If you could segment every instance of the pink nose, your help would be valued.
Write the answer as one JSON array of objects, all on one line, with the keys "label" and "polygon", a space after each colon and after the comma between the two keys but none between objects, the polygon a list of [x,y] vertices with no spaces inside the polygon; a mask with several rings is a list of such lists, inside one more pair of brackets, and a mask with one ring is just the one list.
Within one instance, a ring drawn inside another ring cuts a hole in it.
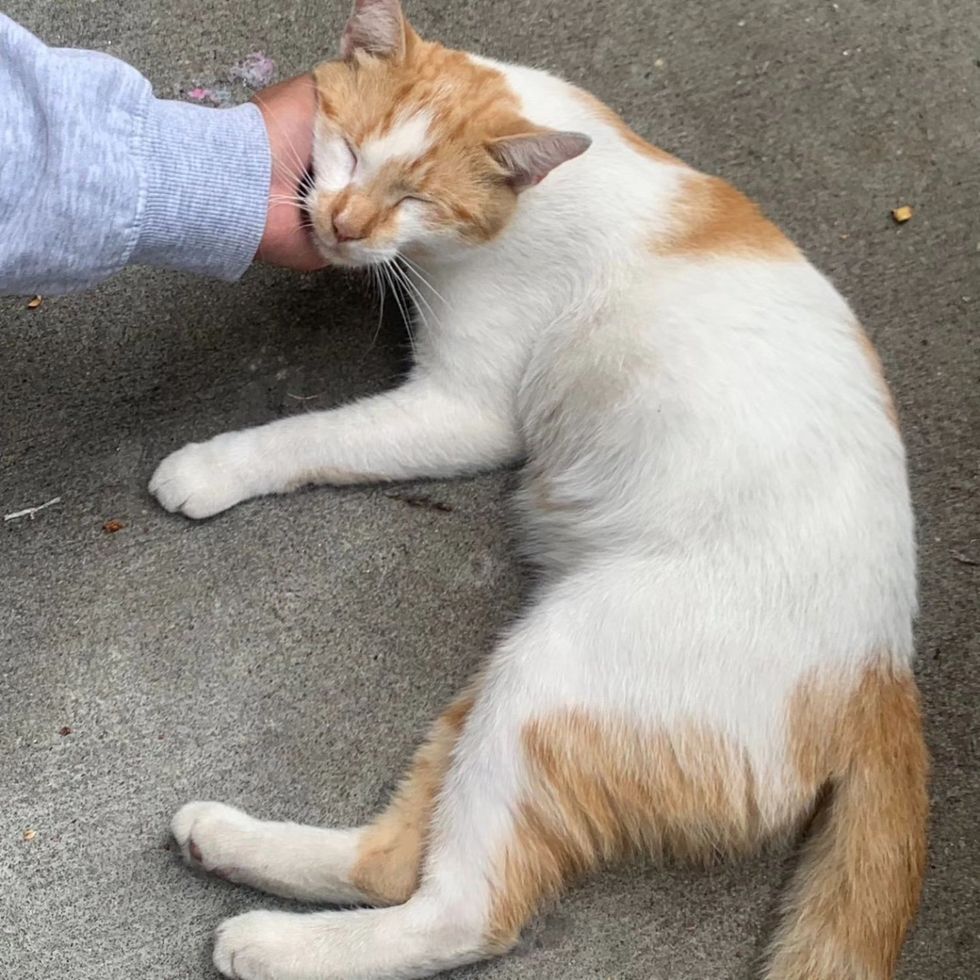
[{"label": "pink nose", "polygon": [[333,218],[332,224],[336,240],[340,243],[358,240],[364,237],[362,233],[341,216],[338,215]]}]

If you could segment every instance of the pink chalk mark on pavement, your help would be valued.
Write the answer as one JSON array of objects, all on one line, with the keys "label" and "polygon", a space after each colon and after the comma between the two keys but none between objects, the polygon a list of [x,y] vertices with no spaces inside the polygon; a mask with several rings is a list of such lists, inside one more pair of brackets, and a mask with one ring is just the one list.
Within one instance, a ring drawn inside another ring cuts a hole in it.
[{"label": "pink chalk mark on pavement", "polygon": [[[243,100],[239,85],[251,91],[258,91],[273,83],[277,79],[278,69],[275,61],[259,50],[247,55],[239,62],[230,68],[214,85],[202,84],[195,82],[181,93],[184,99],[195,104],[214,107],[226,107]],[[240,97],[236,99],[231,87],[224,87],[221,83],[232,83]]]}]

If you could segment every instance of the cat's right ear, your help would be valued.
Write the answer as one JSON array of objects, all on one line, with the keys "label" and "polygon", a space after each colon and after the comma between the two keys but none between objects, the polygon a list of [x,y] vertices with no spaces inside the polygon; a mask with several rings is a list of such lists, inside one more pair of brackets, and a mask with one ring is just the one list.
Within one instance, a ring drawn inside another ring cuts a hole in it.
[{"label": "cat's right ear", "polygon": [[592,143],[591,137],[580,133],[549,130],[494,139],[486,146],[491,155],[504,170],[508,182],[515,192],[520,192],[539,183],[556,167],[582,154]]},{"label": "cat's right ear", "polygon": [[340,54],[344,60],[351,60],[357,52],[363,52],[370,55],[398,60],[402,59],[406,52],[409,28],[403,14],[399,0],[355,0],[354,9],[341,37]]}]

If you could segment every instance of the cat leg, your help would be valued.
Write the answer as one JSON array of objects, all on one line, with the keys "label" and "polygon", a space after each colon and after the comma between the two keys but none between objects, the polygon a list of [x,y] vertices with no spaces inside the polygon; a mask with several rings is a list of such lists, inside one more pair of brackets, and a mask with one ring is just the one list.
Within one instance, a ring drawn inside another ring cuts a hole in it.
[{"label": "cat leg", "polygon": [[457,700],[437,721],[388,807],[370,824],[360,828],[337,830],[288,823],[258,820],[235,808],[220,803],[197,801],[184,805],[173,818],[171,829],[186,861],[220,877],[284,897],[330,904],[394,905],[406,901],[417,888],[423,851],[435,798],[449,763],[450,754],[473,701],[467,695]]},{"label": "cat leg", "polygon": [[[559,888],[572,866],[545,867],[538,831],[523,825],[524,757],[522,746],[522,719],[535,699],[534,685],[546,679],[519,676],[537,656],[550,656],[544,647],[554,641],[531,622],[517,629],[499,653],[503,667],[484,676],[449,756],[448,766],[438,788],[425,843],[420,885],[403,904],[387,908],[305,914],[257,911],[226,920],[218,930],[213,962],[225,976],[242,980],[375,980],[426,976],[503,952],[511,946],[543,897]],[[389,849],[382,845],[376,852],[380,868],[384,867]],[[539,866],[539,873],[526,875],[523,868]]]},{"label": "cat leg", "polygon": [[209,517],[254,496],[286,492],[306,484],[354,484],[431,477],[445,477],[511,462],[521,454],[521,439],[509,410],[491,407],[466,393],[449,394],[430,378],[416,377],[395,390],[328,411],[296,415],[250,429],[225,433],[202,443],[191,443],[161,461],[148,487],[166,510],[195,518]]},{"label": "cat leg", "polygon": [[275,894],[304,901],[343,904],[360,904],[366,899],[348,880],[358,845],[359,829],[334,830],[291,823],[259,820],[234,807],[211,801],[195,801],[182,806],[171,822],[172,833],[188,863],[224,879]]},{"label": "cat leg", "polygon": [[427,976],[509,950],[545,900],[560,893],[573,878],[627,854],[676,852],[702,861],[729,852],[749,853],[768,835],[792,827],[809,812],[815,790],[786,779],[778,769],[757,772],[744,747],[727,733],[681,719],[666,727],[658,722],[659,688],[649,688],[639,698],[624,665],[643,664],[643,631],[596,629],[610,618],[610,590],[591,572],[580,582],[554,585],[499,647],[483,675],[451,751],[424,836],[420,882],[405,903],[387,908],[307,914],[259,911],[229,919],[219,928],[213,961],[225,976],[242,980],[374,980]]}]

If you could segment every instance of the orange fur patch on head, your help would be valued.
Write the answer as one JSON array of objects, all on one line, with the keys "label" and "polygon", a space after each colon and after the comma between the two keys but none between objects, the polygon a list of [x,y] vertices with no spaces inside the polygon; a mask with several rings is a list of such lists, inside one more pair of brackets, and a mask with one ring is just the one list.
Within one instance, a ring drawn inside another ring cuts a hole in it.
[{"label": "orange fur patch on head", "polygon": [[726,853],[748,851],[759,841],[763,830],[755,778],[744,756],[716,734],[691,728],[666,734],[645,734],[629,726],[601,722],[579,712],[568,712],[530,723],[522,735],[531,786],[520,806],[516,836],[504,855],[500,883],[493,902],[487,941],[492,949],[508,949],[543,898],[555,895],[568,880],[602,863],[633,854],[659,855],[669,852],[704,862]]},{"label": "orange fur patch on head", "polygon": [[486,241],[500,232],[516,206],[516,196],[506,183],[502,169],[485,149],[491,140],[537,130],[519,113],[519,100],[499,71],[476,63],[467,54],[424,41],[410,30],[404,58],[376,58],[358,52],[349,60],[322,64],[314,72],[321,114],[356,147],[388,134],[401,121],[423,113],[429,120],[428,149],[417,159],[391,161],[377,174],[367,192],[379,212],[379,223],[395,206],[400,195],[406,192],[431,202],[438,210],[435,221],[459,227],[461,234],[474,241]]},{"label": "orange fur patch on head", "polygon": [[882,661],[866,668],[857,685],[817,681],[800,684],[789,709],[791,756],[802,785],[814,792],[829,782],[833,791],[807,847],[789,900],[786,918],[774,942],[772,961],[764,977],[770,980],[823,980],[828,977],[888,980],[892,977],[905,932],[917,909],[925,863],[928,758],[923,739],[917,689],[910,671]]},{"label": "orange fur patch on head", "polygon": [[692,171],[685,181],[682,192],[675,204],[675,221],[666,235],[660,234],[650,243],[654,251],[671,256],[697,256],[754,257],[772,260],[792,261],[801,258],[798,249],[773,223],[766,219],[757,206],[740,192],[723,180]]},{"label": "orange fur patch on head", "polygon": [[376,904],[389,905],[404,903],[417,888],[434,804],[448,768],[451,754],[473,705],[473,696],[465,695],[456,700],[435,723],[427,741],[417,752],[409,772],[386,810],[367,829],[359,846],[357,860],[350,876],[351,883]]}]

